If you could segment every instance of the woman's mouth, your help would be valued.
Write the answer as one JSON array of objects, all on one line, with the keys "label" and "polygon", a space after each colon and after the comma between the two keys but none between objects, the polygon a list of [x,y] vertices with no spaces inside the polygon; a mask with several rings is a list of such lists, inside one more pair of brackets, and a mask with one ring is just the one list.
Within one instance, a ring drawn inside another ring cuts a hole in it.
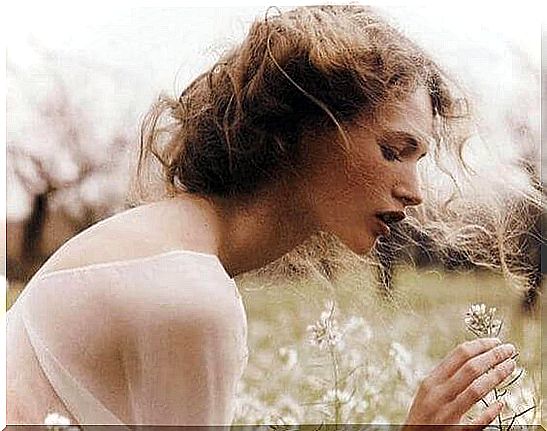
[{"label": "woman's mouth", "polygon": [[385,236],[389,235],[391,230],[390,227],[392,224],[397,223],[404,219],[406,216],[403,211],[385,211],[376,213],[376,218],[378,222],[379,228],[379,234]]},{"label": "woman's mouth", "polygon": [[386,223],[378,216],[376,216],[377,222],[379,223],[377,223],[379,227],[378,231],[378,235],[386,236],[390,234],[390,228],[387,223]]}]

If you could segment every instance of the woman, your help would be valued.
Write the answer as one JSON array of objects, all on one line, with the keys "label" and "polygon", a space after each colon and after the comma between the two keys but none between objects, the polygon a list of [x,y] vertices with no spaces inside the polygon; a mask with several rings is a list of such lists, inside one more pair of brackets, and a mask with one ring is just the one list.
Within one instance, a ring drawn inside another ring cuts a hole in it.
[{"label": "woman", "polygon": [[[8,423],[41,423],[48,412],[55,411],[78,423],[212,425],[232,422],[235,388],[246,363],[246,317],[233,277],[278,259],[317,232],[332,232],[356,254],[370,253],[378,237],[389,233],[390,225],[405,218],[405,209],[422,204],[417,166],[428,151],[460,153],[461,146],[450,126],[459,124],[458,106],[440,69],[413,44],[368,8],[360,6],[305,7],[254,23],[245,41],[192,83],[177,100],[163,97],[144,122],[138,173],[143,179],[145,163],[152,154],[160,163],[166,193],[154,202],[143,204],[94,225],[64,244],[36,274],[8,314]],[[467,411],[514,370],[513,347],[492,339],[481,339],[460,345],[443,360],[422,383],[409,409],[406,424],[459,424]],[[492,403],[471,425],[475,430],[493,421],[501,407]]]}]

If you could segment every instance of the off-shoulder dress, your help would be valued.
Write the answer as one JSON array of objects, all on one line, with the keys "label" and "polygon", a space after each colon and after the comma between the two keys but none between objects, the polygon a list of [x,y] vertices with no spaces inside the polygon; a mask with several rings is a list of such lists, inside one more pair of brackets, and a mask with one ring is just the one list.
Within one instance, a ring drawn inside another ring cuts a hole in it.
[{"label": "off-shoulder dress", "polygon": [[236,388],[247,363],[247,320],[241,297],[234,281],[226,272],[217,256],[186,250],[176,250],[147,257],[96,264],[42,274],[41,270],[32,278],[7,314],[7,391],[8,423],[40,424],[48,413],[58,412],[77,424],[156,425],[230,425],[234,414]]}]

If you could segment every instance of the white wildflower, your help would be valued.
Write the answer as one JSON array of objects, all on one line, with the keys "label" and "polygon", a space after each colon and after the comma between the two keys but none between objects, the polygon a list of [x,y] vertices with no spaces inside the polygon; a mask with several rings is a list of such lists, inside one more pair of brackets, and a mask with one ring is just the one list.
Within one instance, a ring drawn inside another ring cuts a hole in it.
[{"label": "white wildflower", "polygon": [[330,301],[326,306],[327,310],[322,312],[319,320],[314,324],[307,327],[308,332],[310,332],[310,343],[317,346],[321,349],[324,349],[328,347],[336,347],[341,341],[342,335],[338,328],[337,322],[334,318],[335,307],[334,302]]},{"label": "white wildflower", "polygon": [[296,350],[291,348],[286,347],[282,347],[277,351],[283,364],[283,368],[286,370],[290,370],[294,368],[298,361],[298,354]]},{"label": "white wildflower", "polygon": [[234,423],[245,423],[248,421],[254,423],[268,423],[268,420],[264,421],[264,414],[270,407],[264,403],[256,395],[244,392],[239,394],[236,399],[234,413]]},{"label": "white wildflower", "polygon": [[367,413],[370,406],[370,405],[369,401],[365,399],[361,399],[356,405],[356,406],[355,410],[357,414],[362,414]]},{"label": "white wildflower", "polygon": [[304,413],[302,407],[299,403],[295,398],[288,394],[282,394],[277,400],[275,404],[275,410],[278,415],[285,420],[284,424],[289,418],[293,418],[294,420],[291,420],[292,423],[302,423],[298,419],[294,419],[295,418],[302,418]]},{"label": "white wildflower", "polygon": [[60,413],[52,412],[54,413],[49,413],[46,417],[43,423],[47,426],[66,426],[70,425],[70,420],[66,417],[59,414]]},{"label": "white wildflower", "polygon": [[385,364],[381,367],[374,364],[369,363],[365,369],[365,373],[368,384],[361,388],[361,391],[365,397],[374,403],[378,403],[382,395],[382,387],[385,383],[386,378],[390,380],[390,376],[386,376],[386,369]]},{"label": "white wildflower", "polygon": [[362,367],[364,360],[363,353],[363,349],[358,349],[349,349],[344,352],[345,355],[344,360],[345,366],[351,369],[358,369]]},{"label": "white wildflower", "polygon": [[482,304],[472,304],[466,313],[465,321],[466,327],[478,337],[488,337],[497,336],[501,326],[501,321],[495,318],[496,308],[492,307],[487,309],[485,304],[481,303]]},{"label": "white wildflower", "polygon": [[375,424],[384,425],[390,424],[390,423],[384,416],[380,415],[378,415],[371,421]]},{"label": "white wildflower", "polygon": [[393,357],[400,362],[405,364],[405,365],[410,363],[412,359],[412,357],[410,353],[404,346],[397,342],[392,342],[390,346],[390,350],[389,354]]},{"label": "white wildflower", "polygon": [[358,335],[360,342],[366,342],[371,340],[373,333],[370,327],[363,317],[352,316],[349,320],[345,323],[343,332],[344,334],[355,333]]},{"label": "white wildflower", "polygon": [[349,403],[352,399],[352,393],[348,391],[344,390],[333,390],[331,389],[326,392],[322,399],[322,402],[327,403],[331,403],[338,402],[342,404]]},{"label": "white wildflower", "polygon": [[392,342],[390,346],[389,355],[394,359],[397,372],[402,376],[406,383],[409,387],[413,387],[418,379],[418,375],[412,364],[412,358],[411,354],[404,346],[397,342]]},{"label": "white wildflower", "polygon": [[270,413],[263,418],[264,425],[268,425],[271,430],[278,431],[288,431],[292,430],[291,425],[300,423],[295,417],[277,414],[278,413]]},{"label": "white wildflower", "polygon": [[330,416],[333,414],[333,408],[337,403],[340,408],[341,417],[347,419],[348,419],[350,412],[355,408],[356,404],[355,398],[353,393],[346,390],[337,390],[331,389],[326,392],[323,396],[321,400],[323,414]]}]

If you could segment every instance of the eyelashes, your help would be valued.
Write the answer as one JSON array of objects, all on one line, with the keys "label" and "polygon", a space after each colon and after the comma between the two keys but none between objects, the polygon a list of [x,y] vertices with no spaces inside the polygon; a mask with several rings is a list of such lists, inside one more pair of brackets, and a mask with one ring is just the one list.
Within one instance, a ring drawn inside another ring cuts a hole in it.
[{"label": "eyelashes", "polygon": [[380,147],[382,154],[384,158],[385,159],[389,161],[398,161],[402,162],[402,160],[397,152],[392,148],[386,145],[380,145]]}]

